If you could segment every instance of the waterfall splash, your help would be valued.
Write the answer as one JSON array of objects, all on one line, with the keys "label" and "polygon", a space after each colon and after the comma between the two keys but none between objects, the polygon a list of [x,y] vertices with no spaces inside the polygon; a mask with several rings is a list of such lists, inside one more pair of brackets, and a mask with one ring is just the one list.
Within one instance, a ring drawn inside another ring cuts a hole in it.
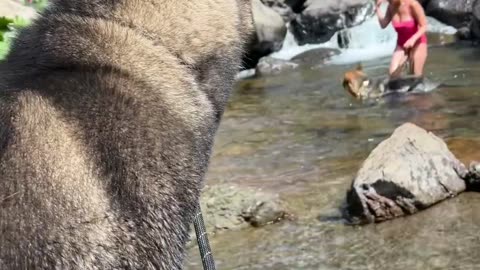
[{"label": "waterfall splash", "polygon": [[[359,25],[349,28],[345,28],[337,32],[328,42],[320,44],[308,44],[300,46],[297,43],[292,33],[288,30],[281,50],[270,55],[272,57],[285,60],[289,60],[295,56],[306,51],[319,48],[330,48],[339,49],[341,53],[334,56],[325,63],[330,64],[346,64],[360,62],[388,56],[392,53],[395,48],[397,35],[391,24],[384,29],[382,29],[376,16],[372,16]],[[451,35],[457,32],[455,28],[445,25],[433,18],[428,17],[428,31]],[[386,12],[387,4],[381,6],[382,12]]]}]

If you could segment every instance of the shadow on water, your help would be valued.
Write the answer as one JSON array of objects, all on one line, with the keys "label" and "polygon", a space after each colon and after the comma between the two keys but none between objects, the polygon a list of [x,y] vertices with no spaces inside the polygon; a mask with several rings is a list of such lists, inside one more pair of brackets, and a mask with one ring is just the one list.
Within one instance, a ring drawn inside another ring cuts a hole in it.
[{"label": "shadow on water", "polygon": [[[394,128],[407,121],[415,123],[445,139],[452,151],[465,163],[473,159],[480,159],[480,128],[478,124],[480,96],[480,54],[477,49],[455,46],[431,48],[426,69],[428,78],[444,82],[445,86],[429,93],[415,94],[377,102],[360,102],[347,95],[341,87],[340,81],[344,71],[356,65],[343,65],[304,69],[276,76],[245,80],[238,82],[218,132],[207,180],[209,184],[224,182],[258,187],[280,193],[288,202],[299,219],[261,228],[230,232],[210,239],[219,269],[465,269],[476,269],[480,262],[478,251],[480,247],[480,213],[475,206],[480,204],[480,194],[466,193],[412,216],[385,223],[360,227],[345,226],[339,210],[350,184],[361,164],[375,146],[390,135]],[[384,58],[364,63],[365,70],[372,76],[381,76],[388,68],[388,59]],[[196,248],[191,249],[189,269],[201,269]]]}]

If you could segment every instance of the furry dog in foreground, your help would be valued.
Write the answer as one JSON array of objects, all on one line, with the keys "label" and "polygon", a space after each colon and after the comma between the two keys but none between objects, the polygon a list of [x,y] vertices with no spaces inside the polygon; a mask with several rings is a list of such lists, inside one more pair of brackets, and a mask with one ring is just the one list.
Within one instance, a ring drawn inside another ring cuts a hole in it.
[{"label": "furry dog in foreground", "polygon": [[209,160],[213,140],[241,60],[243,49],[253,30],[250,0],[117,0],[52,0],[50,5],[33,24],[20,32],[7,59],[0,64],[0,269],[156,269],[169,270],[182,268],[185,246]]}]

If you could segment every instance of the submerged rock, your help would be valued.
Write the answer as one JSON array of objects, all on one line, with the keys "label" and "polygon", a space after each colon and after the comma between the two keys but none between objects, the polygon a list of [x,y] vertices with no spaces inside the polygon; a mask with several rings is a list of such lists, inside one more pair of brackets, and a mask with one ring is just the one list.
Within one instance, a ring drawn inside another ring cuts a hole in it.
[{"label": "submerged rock", "polygon": [[304,4],[304,9],[291,23],[292,31],[299,45],[303,45],[309,43],[313,44],[326,42],[339,30],[357,25],[363,22],[373,14],[374,8],[374,1],[366,0],[307,0]]},{"label": "submerged rock", "polygon": [[364,162],[352,184],[351,188],[347,193],[347,205],[346,209],[347,219],[354,224],[358,224],[378,222],[396,218],[401,216],[410,215],[448,198],[455,196],[466,189],[466,184],[463,179],[468,172],[464,165],[452,154],[445,143],[435,135],[411,123],[406,123],[396,129],[390,137],[378,145]]},{"label": "submerged rock", "polygon": [[261,191],[256,189],[223,184],[224,185],[216,185],[205,188],[201,198],[201,206],[208,233],[214,233],[227,230],[233,230],[245,228],[252,226],[258,227],[279,221],[289,216],[288,211],[284,202],[280,200],[279,196]]},{"label": "submerged rock", "polygon": [[337,49],[333,48],[316,48],[318,49],[309,50],[293,57],[291,61],[302,65],[306,65],[311,66],[321,64],[328,60],[333,56],[340,54],[341,51]]},{"label": "submerged rock", "polygon": [[259,76],[268,75],[274,75],[288,70],[292,70],[298,67],[298,64],[285,60],[278,59],[271,57],[267,57],[260,58],[259,62],[256,67],[256,70],[255,74]]}]

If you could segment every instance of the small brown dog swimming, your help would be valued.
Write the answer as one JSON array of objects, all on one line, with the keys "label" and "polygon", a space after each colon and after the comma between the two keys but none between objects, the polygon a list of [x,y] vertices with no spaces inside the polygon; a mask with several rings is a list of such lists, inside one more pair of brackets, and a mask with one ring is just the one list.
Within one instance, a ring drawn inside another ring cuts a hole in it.
[{"label": "small brown dog swimming", "polygon": [[343,88],[356,98],[360,99],[377,98],[396,93],[401,93],[410,92],[420,87],[423,82],[423,78],[416,77],[411,75],[403,76],[397,76],[393,78],[375,79],[370,79],[364,71],[360,63],[355,69],[345,72],[344,75],[342,84]]},{"label": "small brown dog swimming", "polygon": [[51,0],[49,6],[32,24],[19,33],[6,60],[0,64],[0,270],[24,269],[41,270],[53,269],[84,270],[142,269],[171,270],[183,269],[186,244],[208,165],[214,137],[239,67],[245,46],[253,32],[250,0]]}]

